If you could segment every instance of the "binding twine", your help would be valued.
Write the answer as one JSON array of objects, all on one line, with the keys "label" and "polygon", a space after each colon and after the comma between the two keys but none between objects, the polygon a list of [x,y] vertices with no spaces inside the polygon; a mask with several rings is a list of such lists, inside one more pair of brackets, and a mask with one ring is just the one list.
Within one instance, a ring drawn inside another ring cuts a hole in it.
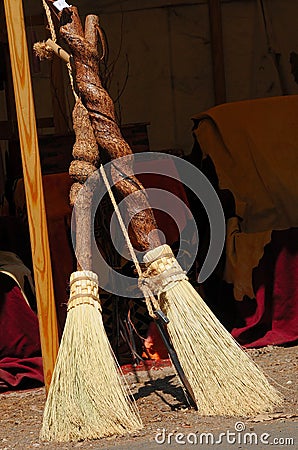
[{"label": "binding twine", "polygon": [[84,304],[89,304],[93,306],[101,312],[102,310],[99,298],[98,285],[98,277],[94,272],[90,271],[79,271],[71,274],[70,279],[70,297],[68,303],[67,311],[79,305]]},{"label": "binding twine", "polygon": [[146,254],[144,258],[147,266],[139,279],[139,286],[142,290],[142,291],[147,293],[151,301],[151,295],[154,292],[158,299],[157,301],[154,295],[155,302],[146,300],[146,304],[149,314],[154,318],[156,317],[152,309],[152,303],[155,309],[161,309],[161,304],[165,297],[162,293],[164,293],[175,286],[179,281],[188,280],[186,273],[181,267],[177,261],[170,247],[166,244],[159,247],[161,254],[153,260],[146,262]]}]

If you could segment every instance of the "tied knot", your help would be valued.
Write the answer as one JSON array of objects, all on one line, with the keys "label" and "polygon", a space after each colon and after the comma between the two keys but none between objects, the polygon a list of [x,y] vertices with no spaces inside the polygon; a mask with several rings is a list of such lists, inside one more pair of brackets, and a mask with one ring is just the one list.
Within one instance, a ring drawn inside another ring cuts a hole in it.
[{"label": "tied knot", "polygon": [[154,295],[152,291],[146,282],[146,279],[141,276],[140,276],[138,280],[138,286],[141,291],[142,291],[145,300],[149,315],[156,320],[156,316],[155,311],[159,309],[160,309],[159,301],[158,300]]},{"label": "tied knot", "polygon": [[161,299],[161,294],[167,291],[176,285],[180,281],[188,279],[186,274],[178,263],[171,250],[168,246],[165,246],[167,251],[163,251],[156,259],[150,259],[146,261],[146,268],[139,277],[138,285],[144,295],[148,311],[151,317],[156,318],[154,311],[162,309],[160,305]]},{"label": "tied knot", "polygon": [[172,253],[169,255],[164,255],[157,259],[149,263],[146,269],[142,274],[142,285],[144,285],[158,297],[160,296],[160,294],[167,291],[173,287],[179,282],[183,280],[187,280],[188,278],[185,271],[181,267]]}]

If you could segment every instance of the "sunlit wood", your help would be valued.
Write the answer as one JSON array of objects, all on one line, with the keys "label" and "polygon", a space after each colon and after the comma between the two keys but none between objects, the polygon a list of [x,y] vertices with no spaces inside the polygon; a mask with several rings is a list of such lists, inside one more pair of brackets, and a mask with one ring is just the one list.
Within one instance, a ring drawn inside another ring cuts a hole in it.
[{"label": "sunlit wood", "polygon": [[48,389],[50,383],[58,348],[58,340],[57,325],[49,246],[45,209],[43,193],[35,115],[26,37],[22,1],[18,0],[4,0],[9,45],[17,114],[24,180],[31,245],[36,289],[36,294],[43,361],[45,384]]}]

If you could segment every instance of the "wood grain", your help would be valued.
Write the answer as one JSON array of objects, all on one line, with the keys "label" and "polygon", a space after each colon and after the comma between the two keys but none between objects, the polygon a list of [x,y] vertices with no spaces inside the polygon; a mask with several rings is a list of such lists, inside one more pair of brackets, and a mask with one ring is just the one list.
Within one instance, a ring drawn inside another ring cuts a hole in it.
[{"label": "wood grain", "polygon": [[20,142],[27,207],[36,291],[36,295],[43,361],[45,384],[48,389],[50,382],[58,348],[58,337],[55,304],[46,218],[40,165],[34,106],[28,55],[28,51],[25,30],[22,0],[4,0],[5,11],[12,69]]}]

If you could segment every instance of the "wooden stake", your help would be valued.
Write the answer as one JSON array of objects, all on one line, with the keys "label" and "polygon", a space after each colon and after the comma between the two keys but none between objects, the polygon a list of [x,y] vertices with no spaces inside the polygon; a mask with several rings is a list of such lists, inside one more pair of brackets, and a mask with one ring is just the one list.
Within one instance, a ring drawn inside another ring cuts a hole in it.
[{"label": "wooden stake", "polygon": [[22,0],[4,0],[5,11],[14,88],[23,170],[32,255],[36,288],[36,295],[43,362],[45,386],[48,390],[58,349],[58,335],[50,256],[45,209],[42,182],[34,106],[25,29]]}]

